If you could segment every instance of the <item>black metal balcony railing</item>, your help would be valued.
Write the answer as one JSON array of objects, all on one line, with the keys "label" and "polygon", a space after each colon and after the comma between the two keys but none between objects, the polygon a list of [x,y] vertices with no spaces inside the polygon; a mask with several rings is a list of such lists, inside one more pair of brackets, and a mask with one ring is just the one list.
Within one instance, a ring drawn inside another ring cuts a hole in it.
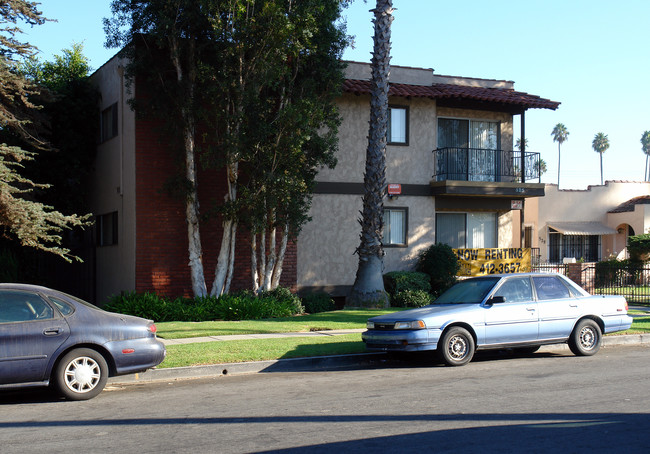
[{"label": "black metal balcony railing", "polygon": [[[435,172],[433,176],[435,181],[455,180],[462,181],[521,182],[521,151],[508,151],[493,149],[487,149],[452,147],[433,149]],[[540,153],[524,152],[524,169],[525,181],[533,181],[540,182]]]}]

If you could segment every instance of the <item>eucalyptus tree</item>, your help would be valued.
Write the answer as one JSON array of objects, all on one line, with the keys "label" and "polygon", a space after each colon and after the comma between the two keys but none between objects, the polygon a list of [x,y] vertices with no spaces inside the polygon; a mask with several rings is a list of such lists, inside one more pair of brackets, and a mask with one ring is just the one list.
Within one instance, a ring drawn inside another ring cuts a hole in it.
[{"label": "eucalyptus tree", "polygon": [[24,174],[26,165],[38,158],[39,153],[53,151],[47,137],[46,119],[38,102],[41,90],[37,83],[26,76],[22,69],[26,60],[34,56],[37,51],[35,47],[18,39],[22,33],[20,24],[35,26],[41,25],[47,20],[37,8],[39,3],[21,0],[0,2],[0,235],[17,242],[22,246],[33,248],[58,255],[68,261],[76,258],[62,243],[62,233],[69,228],[88,225],[90,216],[65,215],[50,205],[39,201],[39,195],[50,188],[51,184],[35,182]]},{"label": "eucalyptus tree", "polygon": [[648,170],[648,159],[650,156],[650,131],[645,131],[642,135],[641,139],[642,149],[646,156],[646,160],[644,178],[645,181],[650,181],[650,176]]},{"label": "eucalyptus tree", "polygon": [[564,142],[568,140],[569,133],[564,124],[558,122],[553,129],[551,134],[553,137],[553,141],[558,143],[558,188],[560,184],[560,175],[561,153],[561,146]]},{"label": "eucalyptus tree", "polygon": [[[219,295],[228,292],[234,275],[235,247],[239,223],[251,230],[253,287],[268,287],[278,282],[282,267],[282,256],[289,238],[306,219],[310,199],[304,188],[311,190],[315,168],[321,165],[333,165],[338,119],[333,100],[342,81],[341,53],[346,43],[343,25],[339,19],[345,0],[308,0],[297,2],[278,0],[168,0],[148,1],[112,0],[113,18],[104,21],[109,46],[124,46],[127,80],[133,81],[136,75],[153,95],[132,101],[137,113],[152,114],[166,120],[170,140],[183,155],[184,172],[180,186],[184,191],[188,232],[188,251],[194,296]],[[213,193],[214,204],[209,211],[219,213],[222,229],[214,280],[208,292],[202,258],[204,252],[199,222],[204,215],[199,212],[197,167],[199,162],[207,169],[222,172],[226,195]]]},{"label": "eucalyptus tree", "polygon": [[387,307],[389,303],[383,284],[383,201],[386,191],[386,152],[388,117],[388,103],[390,60],[390,34],[393,17],[392,0],[377,0],[376,7],[372,10],[374,17],[373,51],[371,61],[371,92],[369,129],[364,178],[364,191],[361,223],[360,244],[356,251],[359,257],[358,267],[355,280],[346,304],[350,306],[374,306]]},{"label": "eucalyptus tree", "polygon": [[605,151],[609,148],[610,144],[607,135],[599,131],[595,136],[592,142],[592,148],[599,154],[600,160],[600,164],[601,186],[603,183],[603,171],[602,156]]}]

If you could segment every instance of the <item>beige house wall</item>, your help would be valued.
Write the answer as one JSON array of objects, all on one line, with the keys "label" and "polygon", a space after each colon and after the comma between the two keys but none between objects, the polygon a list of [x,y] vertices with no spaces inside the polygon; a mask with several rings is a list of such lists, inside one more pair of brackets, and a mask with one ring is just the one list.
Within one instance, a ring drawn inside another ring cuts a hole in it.
[{"label": "beige house wall", "polygon": [[[567,222],[583,222],[588,221],[599,222],[613,229],[617,230],[627,224],[631,226],[636,234],[645,233],[650,227],[650,217],[646,213],[646,205],[637,205],[634,212],[622,213],[608,213],[608,211],[635,197],[650,194],[650,183],[644,182],[630,182],[608,181],[604,185],[590,186],[585,190],[559,190],[556,184],[548,184],[545,188],[545,197],[538,199],[538,207],[536,219],[531,210],[531,216],[526,215],[526,221],[535,224],[542,260],[548,260],[548,231],[547,224],[554,221]],[[620,254],[626,243],[626,233],[622,232],[612,235],[603,235],[601,239],[601,255],[603,259]]]},{"label": "beige house wall", "polygon": [[97,151],[95,169],[101,169],[101,173],[94,174],[91,178],[104,180],[101,185],[92,185],[91,202],[91,210],[96,215],[101,215],[118,212],[118,245],[96,247],[96,274],[102,278],[97,280],[96,301],[101,304],[110,296],[121,292],[135,289],[135,165],[134,161],[135,139],[135,115],[127,103],[127,96],[121,69],[121,61],[116,56],[95,72],[91,79],[94,85],[101,90],[101,112],[116,102],[118,106],[118,135],[99,145]]}]

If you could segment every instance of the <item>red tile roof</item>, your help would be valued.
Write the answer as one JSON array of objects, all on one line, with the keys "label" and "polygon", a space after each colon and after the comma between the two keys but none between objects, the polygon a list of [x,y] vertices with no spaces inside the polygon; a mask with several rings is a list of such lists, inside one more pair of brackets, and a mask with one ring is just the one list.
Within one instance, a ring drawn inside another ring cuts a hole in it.
[{"label": "red tile roof", "polygon": [[[541,108],[555,110],[561,104],[538,96],[503,88],[492,88],[446,84],[435,84],[428,86],[390,83],[389,96],[404,97],[424,97],[434,99],[458,99],[474,101],[490,102],[509,105],[513,105],[525,108]],[[343,91],[356,94],[370,94],[371,80],[346,79],[343,84]]]},{"label": "red tile roof", "polygon": [[629,212],[633,212],[635,205],[642,204],[650,204],[650,195],[646,195],[642,196],[639,196],[631,199],[621,204],[615,208],[607,212],[609,213],[616,213]]}]

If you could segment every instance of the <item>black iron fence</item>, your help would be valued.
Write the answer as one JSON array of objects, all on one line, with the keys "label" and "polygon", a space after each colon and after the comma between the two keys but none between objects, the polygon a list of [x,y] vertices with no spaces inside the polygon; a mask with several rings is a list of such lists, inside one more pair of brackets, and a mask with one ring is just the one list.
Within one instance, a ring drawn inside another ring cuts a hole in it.
[{"label": "black iron fence", "polygon": [[629,304],[636,303],[642,303],[646,304],[650,303],[650,265],[645,264],[641,265],[633,265],[622,263],[599,262],[582,268],[582,277],[583,287],[586,282],[589,288],[585,288],[593,294],[612,295],[620,295],[625,296]]},{"label": "black iron fence", "polygon": [[[521,182],[521,151],[507,151],[495,149],[487,149],[456,147],[446,147],[433,150],[435,173],[433,177],[437,181],[453,180],[462,181]],[[540,169],[540,153],[524,152],[524,161],[525,181],[533,180],[539,182],[541,174]]]}]

